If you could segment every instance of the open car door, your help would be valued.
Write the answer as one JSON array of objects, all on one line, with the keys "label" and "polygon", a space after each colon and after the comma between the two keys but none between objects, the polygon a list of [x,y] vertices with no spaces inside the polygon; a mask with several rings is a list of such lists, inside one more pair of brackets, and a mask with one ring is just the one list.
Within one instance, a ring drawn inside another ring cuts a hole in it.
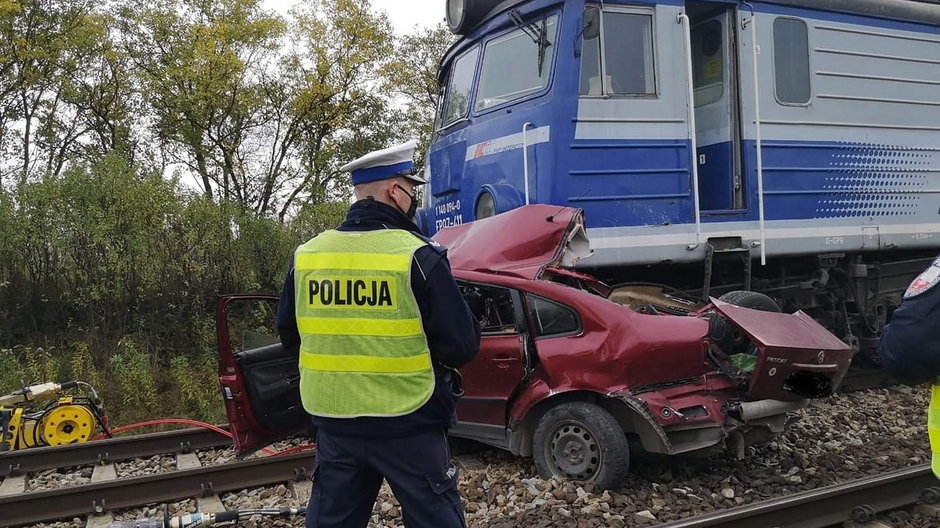
[{"label": "open car door", "polygon": [[310,426],[311,422],[300,401],[298,360],[296,354],[286,352],[278,339],[274,325],[278,297],[271,295],[227,295],[219,298],[217,304],[216,323],[219,364],[219,379],[237,454],[243,454],[260,449],[276,441]]}]

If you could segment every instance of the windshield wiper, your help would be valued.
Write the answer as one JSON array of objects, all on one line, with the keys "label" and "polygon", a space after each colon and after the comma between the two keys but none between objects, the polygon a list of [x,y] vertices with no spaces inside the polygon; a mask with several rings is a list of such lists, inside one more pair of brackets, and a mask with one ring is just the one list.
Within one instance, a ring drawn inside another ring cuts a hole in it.
[{"label": "windshield wiper", "polygon": [[535,29],[537,22],[526,24],[516,10],[511,10],[508,14],[512,22],[528,36],[538,47],[538,75],[541,77],[547,48],[552,45],[547,38],[547,17],[542,17],[539,29]]}]

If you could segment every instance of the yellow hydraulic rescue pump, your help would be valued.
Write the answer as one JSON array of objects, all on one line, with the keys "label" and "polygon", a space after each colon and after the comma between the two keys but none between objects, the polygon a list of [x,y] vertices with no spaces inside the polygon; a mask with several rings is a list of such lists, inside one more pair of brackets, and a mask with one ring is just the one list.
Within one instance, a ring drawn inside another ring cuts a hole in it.
[{"label": "yellow hydraulic rescue pump", "polygon": [[[91,439],[98,428],[107,434],[108,428],[101,401],[93,387],[81,381],[70,381],[62,383],[46,382],[23,387],[6,395],[0,395],[0,452],[16,450],[39,446],[55,446],[85,442]],[[68,396],[63,392],[81,387],[87,391],[88,396]]]}]

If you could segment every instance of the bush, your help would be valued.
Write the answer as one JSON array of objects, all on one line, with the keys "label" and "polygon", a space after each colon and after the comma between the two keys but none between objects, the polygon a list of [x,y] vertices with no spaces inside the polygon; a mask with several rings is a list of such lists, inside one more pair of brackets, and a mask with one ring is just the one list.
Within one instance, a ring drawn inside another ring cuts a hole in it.
[{"label": "bush", "polygon": [[0,348],[0,394],[16,388],[22,380],[29,382],[81,379],[99,388],[114,423],[184,414],[218,421],[223,415],[215,377],[214,303],[219,293],[279,292],[293,248],[319,231],[339,224],[348,205],[343,202],[322,202],[302,209],[289,226],[257,216],[233,203],[218,203],[186,190],[157,173],[130,166],[122,156],[106,156],[92,163],[74,165],[61,175],[24,185],[14,192],[0,190]]}]

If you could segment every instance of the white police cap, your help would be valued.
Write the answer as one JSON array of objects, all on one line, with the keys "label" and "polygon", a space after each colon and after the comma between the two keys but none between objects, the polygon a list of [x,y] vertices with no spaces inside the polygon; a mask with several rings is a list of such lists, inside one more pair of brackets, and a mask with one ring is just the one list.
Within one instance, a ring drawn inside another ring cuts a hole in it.
[{"label": "white police cap", "polygon": [[414,173],[413,157],[417,142],[412,139],[402,144],[369,153],[341,167],[341,171],[351,173],[352,183],[356,185],[400,176],[407,178],[419,184],[424,184],[428,182]]}]

